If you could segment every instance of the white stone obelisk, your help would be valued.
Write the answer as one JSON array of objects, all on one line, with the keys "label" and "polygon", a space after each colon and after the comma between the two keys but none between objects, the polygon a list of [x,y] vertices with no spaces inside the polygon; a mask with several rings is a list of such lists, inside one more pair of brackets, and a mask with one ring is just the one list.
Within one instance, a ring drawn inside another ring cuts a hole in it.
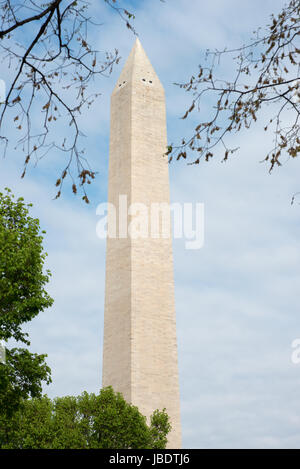
[{"label": "white stone obelisk", "polygon": [[[167,157],[163,156],[167,147],[165,100],[164,90],[139,40],[137,39],[112,94],[111,101],[111,118],[108,202],[116,207],[117,221],[117,238],[107,237],[103,361],[103,386],[112,386],[115,391],[121,392],[126,400],[133,403],[148,419],[154,410],[166,408],[171,420],[172,429],[168,437],[168,448],[181,448],[180,406],[174,292],[172,242],[170,231],[165,236],[152,237],[150,216],[152,204],[165,204],[161,229],[169,214],[169,181]],[[140,236],[129,236],[138,228],[140,218],[145,212],[145,206],[149,216],[149,229],[140,232]],[[114,216],[108,215],[108,231],[113,233]],[[124,214],[126,207],[130,210],[128,218]]]}]

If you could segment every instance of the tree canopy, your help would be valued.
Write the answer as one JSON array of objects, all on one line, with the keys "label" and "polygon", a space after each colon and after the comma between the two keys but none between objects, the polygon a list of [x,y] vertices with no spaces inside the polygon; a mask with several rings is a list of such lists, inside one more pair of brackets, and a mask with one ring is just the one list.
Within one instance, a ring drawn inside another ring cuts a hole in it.
[{"label": "tree canopy", "polygon": [[[6,189],[6,193],[0,193],[0,339],[6,342],[11,339],[29,346],[30,342],[27,333],[23,333],[22,326],[36,317],[39,313],[52,305],[53,301],[44,288],[50,277],[50,271],[43,272],[44,263],[46,256],[42,245],[43,237],[40,231],[39,220],[32,218],[29,214],[30,204],[25,204],[22,197],[15,200],[10,190]],[[12,414],[18,407],[23,398],[40,396],[42,391],[42,382],[50,383],[50,369],[45,362],[46,355],[40,355],[29,352],[26,348],[14,348],[10,349],[6,347],[6,363],[0,363],[0,413]]]},{"label": "tree canopy", "polygon": [[52,400],[46,396],[38,399],[25,400],[19,410],[9,419],[0,415],[0,449],[102,449],[106,448],[123,449],[145,449],[149,448],[158,449],[165,448],[170,427],[168,416],[165,411],[155,411],[152,416],[150,425],[147,425],[146,418],[139,412],[138,408],[126,402],[120,393],[115,393],[110,386],[101,390],[99,395],[84,393],[77,397],[69,396],[56,398]]}]

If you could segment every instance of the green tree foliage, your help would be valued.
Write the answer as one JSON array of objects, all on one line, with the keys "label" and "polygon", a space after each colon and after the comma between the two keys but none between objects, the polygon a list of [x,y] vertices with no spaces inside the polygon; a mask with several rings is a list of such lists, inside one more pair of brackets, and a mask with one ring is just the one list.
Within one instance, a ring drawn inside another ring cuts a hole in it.
[{"label": "green tree foliage", "polygon": [[165,448],[167,441],[167,435],[170,430],[168,416],[165,411],[155,411],[152,416],[150,426],[146,422],[146,418],[139,412],[138,408],[126,402],[120,393],[115,393],[110,386],[101,390],[99,395],[84,393],[77,397],[70,396],[58,398],[52,400],[45,396],[39,399],[25,400],[22,406],[11,419],[0,417],[0,449],[6,449],[101,449],[108,448],[121,449],[138,448],[142,449],[153,448],[158,449]]},{"label": "green tree foliage", "polygon": [[[5,193],[0,193],[0,340],[7,342],[10,338],[29,346],[28,334],[22,331],[22,325],[31,320],[42,311],[52,305],[53,300],[44,289],[45,284],[49,281],[50,272],[43,273],[43,267],[46,255],[43,251],[42,242],[43,238],[40,233],[39,219],[30,218],[29,211],[30,204],[25,204],[23,198],[16,199],[7,188]],[[10,415],[18,408],[22,398],[41,396],[42,390],[42,381],[50,382],[50,369],[44,361],[46,355],[34,354],[23,348],[13,348],[10,350],[6,348],[6,364],[0,363],[0,413]]]}]

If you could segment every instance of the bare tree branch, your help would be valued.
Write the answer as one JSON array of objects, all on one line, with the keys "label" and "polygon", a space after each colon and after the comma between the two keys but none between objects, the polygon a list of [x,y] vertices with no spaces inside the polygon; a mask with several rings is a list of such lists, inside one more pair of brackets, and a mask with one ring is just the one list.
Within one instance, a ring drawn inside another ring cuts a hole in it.
[{"label": "bare tree branch", "polygon": [[[36,162],[57,150],[66,156],[55,184],[57,188],[56,198],[60,196],[66,176],[70,177],[73,193],[77,193],[80,187],[85,202],[89,202],[85,188],[95,177],[95,173],[90,167],[84,153],[84,148],[80,148],[80,139],[84,136],[80,128],[78,118],[85,108],[89,108],[100,93],[89,93],[93,79],[99,76],[108,77],[120,59],[118,51],[100,53],[89,44],[89,32],[91,27],[99,27],[88,14],[90,4],[85,0],[53,0],[43,4],[34,0],[0,0],[0,59],[8,68],[14,71],[4,103],[0,104],[0,142],[4,143],[4,155],[12,141],[17,141],[17,148],[21,147],[25,154],[25,160],[22,178],[26,174],[26,170],[34,155]],[[118,6],[117,0],[101,0],[120,15],[128,28],[135,32],[131,22],[135,15]],[[69,137],[61,139],[55,130],[59,120],[68,130],[65,134]],[[8,138],[6,128],[12,129],[13,121],[15,130],[21,134],[20,139]],[[32,118],[40,113],[42,117],[38,123]]]},{"label": "bare tree branch", "polygon": [[[197,156],[189,164],[199,164],[201,159],[210,160],[214,155],[215,150],[220,144],[224,149],[223,161],[227,160],[230,154],[234,153],[238,148],[229,148],[226,144],[226,139],[232,132],[238,132],[244,128],[249,128],[253,122],[257,121],[259,112],[263,107],[272,105],[274,109],[273,117],[264,125],[264,130],[268,131],[271,124],[271,130],[274,134],[274,146],[265,157],[264,161],[268,161],[270,171],[276,166],[281,166],[281,156],[284,151],[293,158],[299,155],[300,148],[299,125],[300,101],[299,44],[295,41],[299,39],[300,29],[300,0],[291,0],[288,5],[284,7],[278,16],[271,15],[272,24],[268,25],[262,36],[260,28],[256,33],[256,37],[252,42],[237,49],[216,51],[206,51],[206,65],[200,65],[196,76],[192,76],[188,82],[175,84],[193,95],[192,102],[182,118],[185,119],[193,112],[201,110],[203,99],[208,97],[213,100],[212,115],[209,120],[200,121],[190,136],[182,139],[181,143],[174,145],[169,145],[166,153],[169,157],[169,163],[173,160],[186,159],[189,153],[197,152]],[[233,79],[229,81],[216,77],[216,71],[224,57],[230,57],[237,53],[233,58],[236,68],[236,73]],[[272,131],[272,124],[276,125]]]}]

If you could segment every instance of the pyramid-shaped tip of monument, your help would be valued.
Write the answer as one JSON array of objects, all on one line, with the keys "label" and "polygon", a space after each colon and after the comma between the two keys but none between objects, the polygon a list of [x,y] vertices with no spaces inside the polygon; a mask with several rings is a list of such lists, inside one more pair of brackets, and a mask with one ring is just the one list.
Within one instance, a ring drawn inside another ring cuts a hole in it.
[{"label": "pyramid-shaped tip of monument", "polygon": [[133,46],[134,50],[135,48],[137,52],[138,50],[142,52],[146,55],[145,51],[141,42],[139,38],[140,37],[137,37]]},{"label": "pyramid-shaped tip of monument", "polygon": [[113,92],[114,93],[123,88],[126,84],[133,83],[137,83],[158,88],[163,88],[161,83],[145,51],[143,47],[139,38],[137,37],[129,55],[122,70],[121,74],[118,80]]}]

